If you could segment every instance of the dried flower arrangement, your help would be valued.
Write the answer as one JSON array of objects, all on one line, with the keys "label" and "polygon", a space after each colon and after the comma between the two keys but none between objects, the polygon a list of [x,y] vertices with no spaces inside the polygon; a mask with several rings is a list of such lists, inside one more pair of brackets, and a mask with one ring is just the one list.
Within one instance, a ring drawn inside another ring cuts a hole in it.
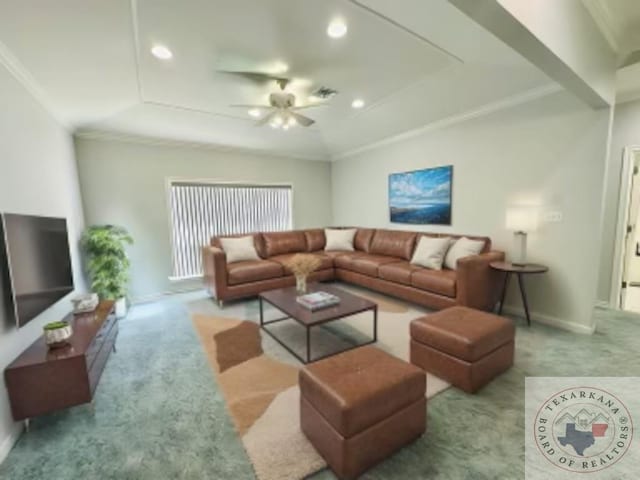
[{"label": "dried flower arrangement", "polygon": [[308,275],[319,268],[321,264],[321,262],[319,258],[313,255],[307,254],[295,254],[285,265],[292,271],[296,278],[296,287],[299,293],[306,293],[306,280]]}]

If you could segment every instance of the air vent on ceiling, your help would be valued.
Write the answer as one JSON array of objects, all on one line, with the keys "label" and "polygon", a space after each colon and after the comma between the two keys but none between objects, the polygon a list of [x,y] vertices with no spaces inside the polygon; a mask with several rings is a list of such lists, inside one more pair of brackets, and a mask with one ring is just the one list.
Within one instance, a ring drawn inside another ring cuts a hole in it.
[{"label": "air vent on ceiling", "polygon": [[324,87],[320,87],[313,92],[312,91],[312,96],[326,100],[331,98],[335,96],[338,92],[336,90],[326,87],[322,86]]}]

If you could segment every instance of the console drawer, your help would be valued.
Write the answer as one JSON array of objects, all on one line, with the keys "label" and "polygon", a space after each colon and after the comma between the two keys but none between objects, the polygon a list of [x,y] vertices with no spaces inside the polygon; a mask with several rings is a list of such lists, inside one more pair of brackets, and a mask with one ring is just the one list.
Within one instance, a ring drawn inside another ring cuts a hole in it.
[{"label": "console drawer", "polygon": [[89,370],[89,381],[92,397],[103,370],[112,351],[118,335],[118,327],[117,323],[115,323],[102,343],[102,347],[99,351],[94,361]]},{"label": "console drawer", "polygon": [[87,369],[90,370],[98,354],[101,350],[104,343],[110,332],[117,320],[115,315],[110,315],[97,333],[87,350],[86,355],[86,359]]}]

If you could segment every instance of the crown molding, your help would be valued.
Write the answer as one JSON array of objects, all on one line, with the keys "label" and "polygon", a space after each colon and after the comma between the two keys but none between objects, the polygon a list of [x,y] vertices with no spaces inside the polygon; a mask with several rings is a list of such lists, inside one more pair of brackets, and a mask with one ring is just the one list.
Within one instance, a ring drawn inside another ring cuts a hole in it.
[{"label": "crown molding", "polygon": [[414,129],[376,141],[372,143],[336,154],[331,157],[331,161],[337,161],[385,146],[390,145],[413,138],[432,131],[448,127],[480,117],[484,116],[522,104],[527,103],[542,97],[561,91],[562,87],[557,84],[550,84],[523,92],[492,103],[486,104],[476,109],[459,114],[443,118]]},{"label": "crown molding", "polygon": [[144,145],[155,146],[189,148],[211,150],[221,152],[228,152],[252,155],[257,155],[277,159],[281,159],[285,158],[290,159],[310,161],[330,161],[329,156],[307,155],[293,154],[289,152],[227,145],[203,142],[169,139],[157,137],[123,133],[115,131],[95,129],[80,129],[74,132],[74,137],[81,139],[87,139],[103,141],[117,141]]},{"label": "crown molding", "polygon": [[4,66],[8,71],[28,92],[41,106],[45,111],[55,119],[58,124],[68,131],[71,131],[71,126],[61,119],[54,108],[52,103],[34,78],[23,65],[8,48],[4,43],[0,42],[0,64]]}]

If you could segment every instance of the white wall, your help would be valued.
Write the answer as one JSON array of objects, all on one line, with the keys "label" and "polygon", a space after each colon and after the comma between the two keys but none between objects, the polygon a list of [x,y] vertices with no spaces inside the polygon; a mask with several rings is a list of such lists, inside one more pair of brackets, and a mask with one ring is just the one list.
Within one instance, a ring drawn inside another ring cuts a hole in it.
[{"label": "white wall", "polygon": [[[36,215],[67,217],[72,246],[71,250],[75,283],[77,290],[83,290],[84,286],[77,242],[84,224],[71,136],[39,105],[21,84],[0,64],[0,155],[0,211]],[[58,320],[72,310],[68,296],[19,330],[9,323],[0,309],[0,372],[41,334],[43,325],[48,322]],[[0,390],[0,462],[4,457],[19,433],[20,425],[13,422],[11,415],[3,377],[3,386]]]},{"label": "white wall", "polygon": [[293,185],[293,228],[325,226],[331,223],[330,162],[310,161],[182,145],[110,138],[76,138],[76,149],[82,193],[87,224],[112,223],[122,225],[130,231],[137,243],[129,249],[132,263],[130,294],[135,301],[186,287],[183,283],[170,282],[171,268],[171,250],[166,185],[167,178],[209,179],[215,180],[266,183],[287,183]]},{"label": "white wall", "polygon": [[[423,226],[422,230],[487,235],[493,239],[495,248],[512,251],[513,235],[504,228],[505,210],[508,205],[525,203],[540,204],[545,211],[561,211],[564,219],[559,223],[545,223],[539,231],[529,237],[529,259],[550,266],[548,275],[528,279],[529,300],[536,319],[552,323],[561,323],[572,330],[588,331],[592,324],[591,311],[595,300],[599,247],[599,217],[609,115],[609,109],[593,110],[563,91],[510,109],[434,131],[337,161],[332,168],[334,223],[415,230],[415,226],[389,223],[387,191],[388,174],[442,165],[454,165],[452,227]],[[519,307],[519,299],[512,294],[509,302]]]},{"label": "white wall", "polygon": [[607,164],[606,189],[604,208],[604,221],[602,231],[602,246],[600,259],[601,267],[598,290],[598,298],[603,301],[609,301],[614,261],[617,261],[615,257],[616,247],[616,231],[618,219],[618,205],[621,185],[622,163],[624,148],[628,146],[640,147],[640,101],[616,105],[615,110],[610,151]]}]

